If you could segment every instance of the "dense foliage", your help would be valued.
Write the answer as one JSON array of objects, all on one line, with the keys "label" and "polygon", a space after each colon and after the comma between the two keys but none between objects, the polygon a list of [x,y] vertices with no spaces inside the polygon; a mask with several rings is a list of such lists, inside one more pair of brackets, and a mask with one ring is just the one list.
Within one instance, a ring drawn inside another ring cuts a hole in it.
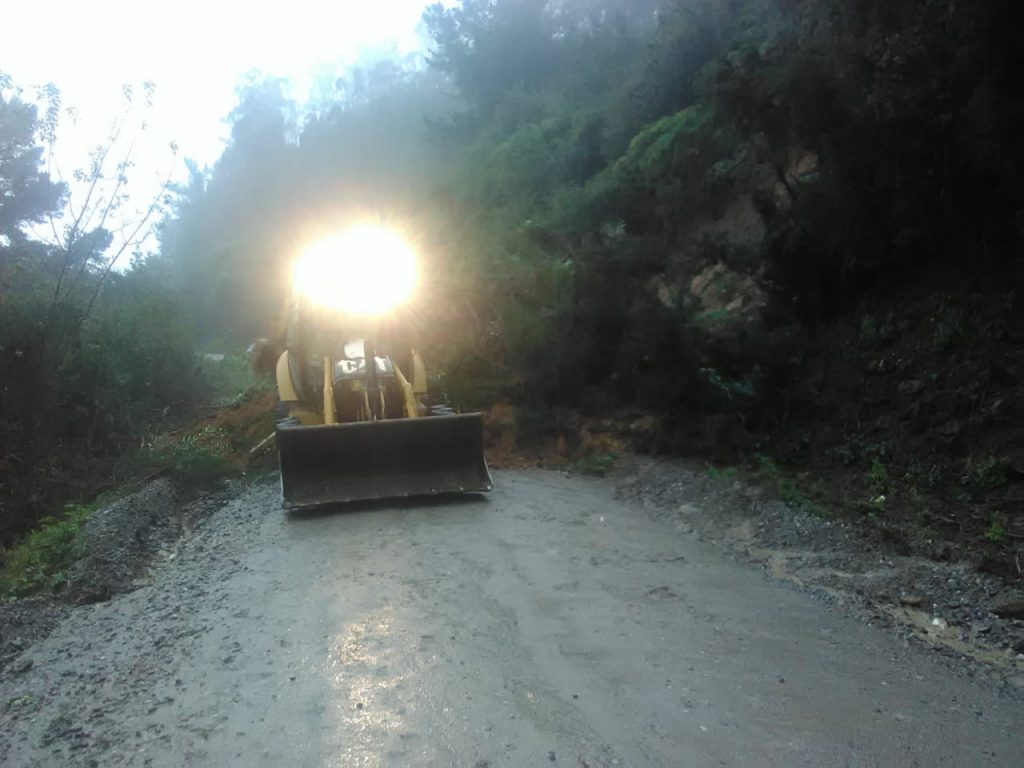
[{"label": "dense foliage", "polygon": [[[169,290],[166,270],[141,260],[126,271],[111,270],[105,251],[112,237],[101,225],[73,232],[89,216],[68,216],[64,208],[66,187],[53,181],[42,168],[43,148],[53,115],[42,115],[5,81],[0,89],[0,366],[0,544],[61,508],[65,502],[90,498],[99,489],[115,482],[112,469],[120,456],[138,444],[141,435],[194,398],[195,378],[190,330],[173,291]],[[26,234],[26,225],[44,223],[61,238],[48,244]]]},{"label": "dense foliage", "polygon": [[269,332],[294,250],[316,232],[357,216],[380,216],[413,232],[428,262],[422,324],[454,382],[501,382],[506,394],[540,403],[642,402],[670,414],[688,406],[736,411],[761,408],[776,395],[806,330],[855,305],[864,292],[946,264],[982,269],[1004,258],[1019,238],[1019,149],[1011,131],[1020,95],[1012,77],[1018,53],[1006,34],[1009,3],[866,3],[681,0],[665,2],[467,0],[455,8],[430,7],[423,18],[434,44],[426,69],[380,61],[321,91],[320,102],[306,107],[284,99],[280,82],[251,82],[233,116],[231,145],[213,169],[196,175],[164,233],[164,253],[185,272],[199,333],[242,340]]},{"label": "dense foliage", "polygon": [[[39,172],[38,121],[31,108],[11,96],[2,101],[0,181],[11,186],[19,206],[0,205],[0,276],[3,498],[26,499],[35,472],[61,479],[77,455],[116,450],[154,412],[185,397],[179,373],[189,366],[189,340],[233,346],[279,332],[291,261],[302,244],[353,219],[377,218],[404,231],[422,252],[424,279],[415,313],[429,358],[464,403],[510,398],[541,408],[566,405],[600,413],[618,404],[640,404],[663,416],[663,442],[671,445],[695,423],[714,431],[717,416],[752,430],[785,422],[794,377],[831,323],[871,296],[897,292],[942,269],[981,279],[998,273],[1021,245],[1022,155],[1014,127],[1023,103],[1010,0],[863,0],[465,0],[456,6],[433,5],[423,19],[433,45],[425,61],[372,60],[338,79],[319,82],[309,103],[295,103],[282,81],[254,78],[242,86],[225,153],[211,168],[193,167],[160,231],[160,255],[134,270],[102,278],[101,262],[78,253],[84,297],[55,309],[49,301],[66,257],[23,237],[19,224],[39,220],[57,207],[61,189]],[[102,298],[81,322],[89,289],[101,283]],[[176,309],[167,287],[176,289],[186,311]]]}]

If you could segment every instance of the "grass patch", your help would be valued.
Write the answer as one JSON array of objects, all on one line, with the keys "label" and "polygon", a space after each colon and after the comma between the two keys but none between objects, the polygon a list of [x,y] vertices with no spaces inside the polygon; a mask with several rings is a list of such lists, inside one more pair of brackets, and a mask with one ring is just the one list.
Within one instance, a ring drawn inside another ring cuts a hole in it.
[{"label": "grass patch", "polygon": [[575,474],[597,477],[605,477],[613,467],[618,457],[614,454],[609,453],[607,454],[590,454],[580,458],[571,464],[570,471]]},{"label": "grass patch", "polygon": [[[37,526],[9,550],[0,550],[0,599],[8,599],[57,590],[66,584],[68,568],[85,554],[81,530],[91,514],[99,507],[115,498],[115,494],[107,494],[88,505],[67,505],[59,515],[43,518]],[[223,430],[208,428],[197,434],[143,449],[136,460],[140,469],[167,469],[176,480],[194,487],[208,485],[235,471],[226,451],[226,435]]]},{"label": "grass patch", "polygon": [[[208,425],[196,431],[160,436],[121,462],[118,467],[122,478],[139,479],[163,470],[179,483],[194,488],[209,486],[239,471],[238,446],[233,446],[232,441],[240,443],[243,450],[256,441],[249,433],[254,431],[262,437],[272,426],[272,413],[258,405],[248,409],[261,418],[266,418],[267,424],[253,422],[246,413],[240,427],[231,422],[226,426]],[[66,583],[68,567],[84,554],[80,531],[91,513],[96,509],[116,499],[128,486],[101,496],[87,506],[69,505],[59,514],[43,518],[36,528],[8,550],[0,549],[0,599],[8,599],[58,589]],[[233,394],[233,401],[240,406],[256,400],[273,384],[249,377],[249,386]]]},{"label": "grass patch", "polygon": [[870,315],[866,315],[862,318],[859,329],[861,342],[866,345],[871,345],[891,340],[895,334],[895,328],[891,311],[886,317],[879,321]]},{"label": "grass patch", "polygon": [[955,345],[965,343],[970,340],[969,327],[966,315],[961,309],[942,301],[931,320],[934,342],[939,349],[945,349]]},{"label": "grass patch", "polygon": [[983,536],[990,542],[995,543],[1002,541],[1006,534],[1004,523],[1004,516],[998,512],[992,514],[989,525]]},{"label": "grass patch", "polygon": [[921,462],[915,459],[911,461],[910,466],[904,475],[903,482],[915,486],[926,492],[932,492],[940,489],[945,481],[944,473],[941,464]]},{"label": "grass patch", "polygon": [[7,598],[19,597],[44,591],[53,591],[64,585],[67,579],[67,570],[83,553],[83,544],[79,534],[88,517],[95,510],[95,505],[86,506],[68,505],[59,517],[46,517],[12,549],[2,553],[3,565],[0,569],[0,596]]},{"label": "grass patch", "polygon": [[798,480],[785,473],[771,457],[758,453],[754,458],[756,470],[755,474],[761,479],[773,485],[780,499],[790,506],[821,517],[833,517],[833,510],[830,505],[817,501],[802,488]]},{"label": "grass patch", "polygon": [[886,495],[889,491],[889,479],[888,472],[885,465],[879,459],[874,459],[867,474],[867,481],[869,489],[874,497],[878,497]]},{"label": "grass patch", "polygon": [[976,491],[983,493],[997,489],[1007,484],[1007,464],[1004,460],[994,456],[990,456],[977,462],[970,462],[961,480],[963,485],[972,487]]},{"label": "grass patch", "polygon": [[216,359],[210,356],[201,356],[199,360],[200,370],[211,391],[211,404],[217,406],[233,405],[243,401],[254,388],[266,385],[270,377],[259,377],[255,375],[249,362],[244,355],[224,355],[223,358]]},{"label": "grass patch", "polygon": [[736,467],[729,466],[725,467],[717,467],[713,465],[709,465],[707,468],[708,475],[711,479],[720,480],[734,480],[738,478],[739,473]]},{"label": "grass patch", "polygon": [[207,485],[233,472],[235,468],[230,459],[230,447],[226,430],[218,427],[206,427],[198,433],[186,435],[176,440],[154,443],[144,449],[140,458],[141,463],[150,467],[167,470],[173,478],[192,485]]}]

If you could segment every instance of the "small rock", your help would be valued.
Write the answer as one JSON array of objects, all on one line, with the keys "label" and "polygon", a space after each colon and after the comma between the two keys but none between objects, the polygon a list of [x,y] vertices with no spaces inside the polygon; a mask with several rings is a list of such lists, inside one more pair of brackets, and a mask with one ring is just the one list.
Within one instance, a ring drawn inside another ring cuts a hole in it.
[{"label": "small rock", "polygon": [[921,595],[911,594],[909,595],[905,595],[900,598],[900,604],[909,607],[918,607],[924,604],[924,599]]},{"label": "small rock", "polygon": [[992,612],[1003,618],[1012,619],[1024,619],[1024,599],[1007,599],[998,601],[992,606]]},{"label": "small rock", "polygon": [[924,381],[918,380],[907,380],[899,384],[897,388],[899,393],[910,396],[914,396],[920,393],[925,387]]}]

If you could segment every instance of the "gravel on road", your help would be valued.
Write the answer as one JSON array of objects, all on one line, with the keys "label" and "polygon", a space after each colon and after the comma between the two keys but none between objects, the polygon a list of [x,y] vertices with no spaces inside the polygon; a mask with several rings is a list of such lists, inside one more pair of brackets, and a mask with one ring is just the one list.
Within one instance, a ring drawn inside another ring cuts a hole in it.
[{"label": "gravel on road", "polygon": [[48,636],[25,649],[0,676],[0,764],[7,766],[83,765],[568,766],[1018,766],[1024,763],[1024,708],[1017,690],[977,677],[973,663],[956,661],[794,586],[766,577],[754,556],[735,557],[685,512],[631,498],[616,500],[614,482],[531,471],[496,473],[496,491],[488,497],[370,505],[297,516],[280,512],[276,484],[253,484],[203,519],[173,548],[159,553],[144,583],[106,601],[70,607]]}]

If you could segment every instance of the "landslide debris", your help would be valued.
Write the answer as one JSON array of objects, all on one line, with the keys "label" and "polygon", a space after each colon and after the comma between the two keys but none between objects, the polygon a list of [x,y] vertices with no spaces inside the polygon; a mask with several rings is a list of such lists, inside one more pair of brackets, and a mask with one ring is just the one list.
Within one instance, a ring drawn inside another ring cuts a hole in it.
[{"label": "landslide debris", "polygon": [[[30,646],[49,635],[52,630],[67,614],[69,610],[67,606],[48,598],[31,597],[0,605],[0,673]],[[16,664],[12,669],[16,674],[28,670],[22,665]]]},{"label": "landslide debris", "polygon": [[966,562],[942,562],[896,551],[893,544],[864,527],[839,516],[832,517],[779,500],[773,490],[691,462],[641,457],[628,460],[614,475],[618,497],[643,504],[656,516],[670,517],[705,540],[720,542],[740,560],[762,567],[770,577],[786,581],[826,601],[850,607],[869,623],[894,626],[908,638],[926,641],[939,651],[964,656],[984,663],[1000,682],[1024,689],[1024,621],[1017,620],[1024,605],[1024,590],[998,575],[980,570]]},{"label": "landslide debris", "polygon": [[[76,507],[86,517],[70,545],[77,558],[70,566],[60,565],[58,573],[41,572],[43,577],[31,581],[54,591],[0,603],[0,670],[4,669],[26,649],[45,636],[67,615],[70,605],[100,603],[147,583],[154,560],[175,557],[181,542],[189,537],[198,523],[221,507],[237,490],[238,481],[229,480],[240,475],[259,476],[263,468],[273,463],[267,456],[250,457],[249,449],[273,429],[273,394],[258,386],[223,406],[209,409],[190,425],[153,438],[142,454],[140,473],[147,473],[134,490],[91,511]],[[28,560],[33,569],[48,568],[44,555],[37,552]]]},{"label": "landslide debris", "polygon": [[94,512],[83,526],[80,535],[84,555],[69,570],[66,597],[74,603],[91,603],[105,601],[113,595],[126,590],[142,575],[147,564],[161,549],[177,540],[183,529],[183,510],[179,510],[181,500],[179,492],[168,478],[160,478],[148,484],[138,491]]}]

